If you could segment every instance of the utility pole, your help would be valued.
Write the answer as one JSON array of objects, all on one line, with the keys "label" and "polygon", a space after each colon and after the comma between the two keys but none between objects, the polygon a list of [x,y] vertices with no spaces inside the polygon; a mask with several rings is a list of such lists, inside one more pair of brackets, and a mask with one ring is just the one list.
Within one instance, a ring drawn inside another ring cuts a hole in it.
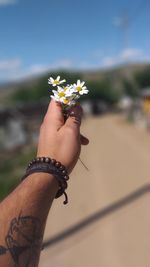
[{"label": "utility pole", "polygon": [[124,49],[127,49],[129,46],[129,39],[130,25],[130,21],[128,13],[126,12],[122,18],[121,19],[122,22],[120,26],[122,28],[123,32],[123,45]]},{"label": "utility pole", "polygon": [[129,46],[129,33],[131,24],[129,16],[127,11],[124,11],[123,15],[115,19],[114,24],[114,25],[122,30],[123,36],[123,48],[124,50],[128,48]]},{"label": "utility pole", "polygon": [[[135,95],[137,93],[138,95],[138,86],[136,81],[133,75],[130,70],[129,65],[131,62],[132,56],[131,58],[130,49],[130,34],[131,24],[132,26],[134,15],[133,17],[129,16],[129,13],[126,9],[123,14],[119,19],[118,17],[118,25],[115,26],[117,26],[121,29],[123,37],[122,44],[122,50],[121,54],[122,56],[124,68],[124,77],[126,82],[130,84],[130,85],[133,89],[135,91]],[[124,84],[123,91],[124,93],[125,87],[125,86]]]}]

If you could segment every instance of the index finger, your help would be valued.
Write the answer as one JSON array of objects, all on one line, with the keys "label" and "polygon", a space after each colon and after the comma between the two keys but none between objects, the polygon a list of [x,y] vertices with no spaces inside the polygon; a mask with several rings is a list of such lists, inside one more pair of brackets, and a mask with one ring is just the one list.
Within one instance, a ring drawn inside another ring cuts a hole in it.
[{"label": "index finger", "polygon": [[72,128],[75,132],[77,135],[78,133],[79,135],[81,122],[83,111],[80,105],[78,104],[79,105],[75,105],[70,111],[68,115],[69,115],[69,116],[66,121],[65,124],[68,127]]}]

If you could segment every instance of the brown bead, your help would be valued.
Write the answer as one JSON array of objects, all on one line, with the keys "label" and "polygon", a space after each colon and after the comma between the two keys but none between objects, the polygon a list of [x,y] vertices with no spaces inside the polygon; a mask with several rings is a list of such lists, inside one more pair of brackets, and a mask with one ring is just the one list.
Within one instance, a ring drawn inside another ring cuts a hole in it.
[{"label": "brown bead", "polygon": [[59,168],[61,165],[61,163],[57,161],[55,164],[55,166]]},{"label": "brown bead", "polygon": [[66,169],[65,168],[62,164],[59,169],[60,170],[62,171]]},{"label": "brown bead", "polygon": [[62,182],[62,186],[64,190],[67,189],[68,186],[66,181],[65,180]]},{"label": "brown bead", "polygon": [[66,170],[63,170],[62,173],[64,175],[68,174],[67,173]]},{"label": "brown bead", "polygon": [[52,159],[51,162],[53,165],[57,162],[56,161],[55,159]]},{"label": "brown bead", "polygon": [[67,175],[65,175],[64,178],[66,181],[69,180],[69,176]]},{"label": "brown bead", "polygon": [[44,156],[43,158],[42,156],[40,159],[41,162],[44,162],[45,160]]},{"label": "brown bead", "polygon": [[45,160],[46,163],[49,163],[50,162],[50,158],[46,157]]}]

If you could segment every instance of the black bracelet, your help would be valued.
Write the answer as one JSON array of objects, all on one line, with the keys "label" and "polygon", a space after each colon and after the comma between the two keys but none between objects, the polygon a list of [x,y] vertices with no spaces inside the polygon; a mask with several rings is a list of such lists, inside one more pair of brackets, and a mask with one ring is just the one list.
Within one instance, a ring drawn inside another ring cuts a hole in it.
[{"label": "black bracelet", "polygon": [[65,191],[66,190],[68,186],[67,182],[69,179],[69,177],[66,169],[64,165],[54,159],[53,159],[46,157],[36,157],[38,158],[34,158],[29,164],[26,170],[26,172],[24,176],[22,177],[21,181],[25,179],[28,176],[33,173],[42,172],[51,174],[55,176],[59,185],[59,189],[55,197],[56,198],[58,198],[64,194],[65,198],[65,201],[62,203],[66,204],[68,203],[68,199],[67,195]]}]

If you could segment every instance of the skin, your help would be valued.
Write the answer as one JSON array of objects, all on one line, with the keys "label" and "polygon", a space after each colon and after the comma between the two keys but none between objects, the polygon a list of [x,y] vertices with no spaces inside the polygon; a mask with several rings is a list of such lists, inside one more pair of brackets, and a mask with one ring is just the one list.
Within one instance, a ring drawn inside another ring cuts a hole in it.
[{"label": "skin", "polygon": [[56,101],[51,101],[51,104],[48,109],[47,113],[41,126],[39,142],[37,156],[41,156],[45,155],[56,159],[66,166],[70,174],[75,165],[79,157],[80,152],[81,148],[81,144],[84,145],[88,144],[89,140],[80,134],[80,126],[81,124],[82,110],[79,104],[70,111],[70,115],[64,124],[64,116],[63,116],[60,104],[55,102]]},{"label": "skin", "polygon": [[[58,190],[58,184],[56,179],[53,175],[45,173],[34,173],[26,178],[23,182],[19,184],[15,190],[9,195],[3,201],[0,205],[0,225],[1,229],[0,240],[0,266],[5,267],[36,267],[38,266],[45,226],[48,214],[53,201]],[[56,103],[54,100],[50,103],[42,124],[40,128],[39,140],[37,150],[37,156],[47,156],[61,162],[67,169],[69,174],[70,174],[77,162],[79,157],[82,143],[84,145],[88,144],[88,139],[80,134],[80,129],[82,113],[82,109],[79,105],[75,106],[71,111],[68,118],[64,122],[64,118],[60,104]]]}]

